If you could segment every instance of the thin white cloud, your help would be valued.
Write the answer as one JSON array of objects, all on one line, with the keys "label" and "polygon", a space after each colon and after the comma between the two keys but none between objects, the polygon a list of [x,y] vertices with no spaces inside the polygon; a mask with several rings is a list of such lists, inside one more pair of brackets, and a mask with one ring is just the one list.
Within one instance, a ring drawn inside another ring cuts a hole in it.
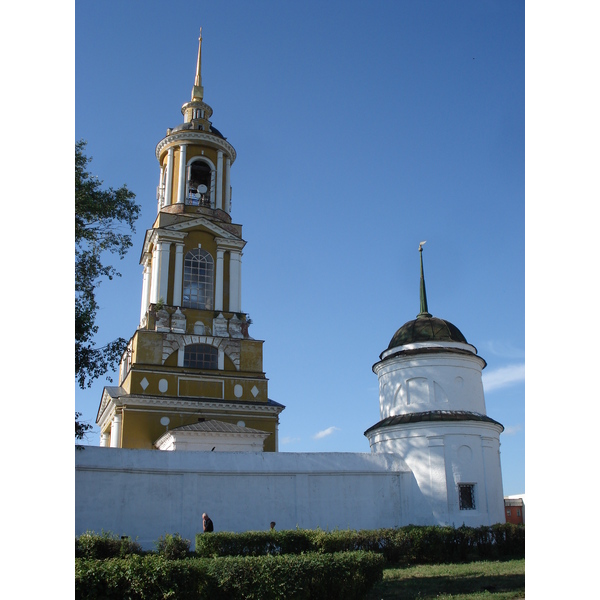
[{"label": "thin white cloud", "polygon": [[506,426],[504,431],[503,434],[505,436],[510,436],[515,435],[521,431],[522,431],[522,427],[519,423],[518,425]]},{"label": "thin white cloud", "polygon": [[340,429],[334,426],[332,426],[320,431],[313,436],[313,439],[321,439],[330,435],[336,431],[340,431],[338,430]]},{"label": "thin white cloud", "polygon": [[523,382],[525,378],[525,367],[524,363],[522,363],[499,368],[495,370],[484,373],[482,378],[485,391],[489,392],[509,386],[518,383]]},{"label": "thin white cloud", "polygon": [[525,355],[524,349],[513,345],[509,342],[500,342],[496,340],[491,341],[484,341],[481,348],[486,354],[491,354],[512,360],[524,359]]},{"label": "thin white cloud", "polygon": [[280,444],[284,445],[292,443],[298,442],[302,439],[299,437],[297,437],[285,436],[279,439]]}]

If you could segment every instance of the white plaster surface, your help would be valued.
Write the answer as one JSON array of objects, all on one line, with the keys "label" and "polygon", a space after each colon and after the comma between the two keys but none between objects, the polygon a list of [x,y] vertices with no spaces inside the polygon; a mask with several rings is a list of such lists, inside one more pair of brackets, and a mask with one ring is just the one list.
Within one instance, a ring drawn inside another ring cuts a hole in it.
[{"label": "white plaster surface", "polygon": [[378,376],[380,393],[380,411],[381,419],[406,413],[436,410],[457,410],[486,413],[482,376],[483,360],[475,355],[471,356],[464,356],[449,353],[440,355],[401,356],[390,358],[377,364],[375,370]]},{"label": "white plaster surface", "polygon": [[[492,423],[471,422],[447,423],[422,422],[413,424],[409,427],[400,425],[387,427],[371,431],[368,436],[372,451],[376,453],[382,452],[402,456],[411,470],[436,522],[459,526],[463,524],[470,526],[489,525],[505,521],[499,443],[500,426]],[[475,484],[475,510],[460,510],[458,500],[458,483]]]},{"label": "white plaster surface", "polygon": [[270,521],[276,521],[278,529],[309,528],[336,529],[367,529],[431,523],[431,518],[412,474],[402,458],[388,454],[350,453],[170,452],[87,447],[76,454],[76,536],[86,531],[110,531],[118,535],[129,535],[147,549],[152,549],[156,540],[166,533],[178,533],[195,543],[195,534],[201,531],[201,516],[204,511],[213,519],[216,531],[268,530]]}]

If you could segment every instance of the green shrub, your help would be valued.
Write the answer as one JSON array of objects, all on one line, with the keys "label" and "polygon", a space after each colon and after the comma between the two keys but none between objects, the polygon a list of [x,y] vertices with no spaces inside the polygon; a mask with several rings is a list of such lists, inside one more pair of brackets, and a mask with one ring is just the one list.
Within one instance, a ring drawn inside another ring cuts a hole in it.
[{"label": "green shrub", "polygon": [[75,600],[121,600],[125,598],[132,600],[197,600],[207,598],[205,591],[210,586],[206,565],[198,561],[184,560],[170,560],[162,556],[152,555],[142,557],[133,555],[123,559],[114,558],[102,560],[92,559],[76,559],[75,580]]},{"label": "green shrub", "polygon": [[162,556],[130,556],[124,559],[76,559],[76,600],[114,600],[126,598],[130,600],[311,600],[360,600],[381,579],[385,562],[381,555],[362,552],[328,554],[316,553],[253,557],[228,557],[212,559],[189,558],[185,560],[170,560]]},{"label": "green shrub", "polygon": [[515,525],[508,523],[503,524],[498,524],[491,526],[491,535],[498,551],[498,554],[503,557],[514,556],[524,556],[525,548],[525,529],[523,525]]},{"label": "green shrub", "polygon": [[142,554],[143,552],[140,545],[129,538],[124,536],[120,537],[112,533],[103,531],[99,534],[89,530],[75,539],[75,556],[83,558],[106,559],[104,558],[123,557],[132,554]]},{"label": "green shrub", "polygon": [[211,590],[211,600],[358,600],[364,598],[367,593],[382,577],[385,561],[381,555],[363,552],[349,552],[330,554],[316,553],[253,557],[226,557],[209,561],[209,571],[218,583],[218,590]]},{"label": "green shrub", "polygon": [[178,532],[174,534],[168,534],[159,538],[155,544],[158,553],[167,558],[173,560],[186,558],[190,553],[190,540],[183,539]]},{"label": "green shrub", "polygon": [[287,554],[298,554],[315,550],[315,539],[318,534],[310,530],[295,530],[279,531],[271,530],[269,531],[252,531],[240,533],[222,532],[196,535],[196,555],[202,557],[231,556],[257,556]]},{"label": "green shrub", "polygon": [[223,532],[196,535],[196,555],[203,557],[232,556],[254,556],[296,554],[304,552],[318,552],[327,553],[356,551],[360,550],[382,554],[389,564],[421,564],[465,561],[475,559],[514,557],[524,556],[524,527],[506,523],[475,528],[464,526],[457,528],[446,526],[411,526],[373,530],[336,530],[327,532],[320,530],[304,530],[232,533]]}]

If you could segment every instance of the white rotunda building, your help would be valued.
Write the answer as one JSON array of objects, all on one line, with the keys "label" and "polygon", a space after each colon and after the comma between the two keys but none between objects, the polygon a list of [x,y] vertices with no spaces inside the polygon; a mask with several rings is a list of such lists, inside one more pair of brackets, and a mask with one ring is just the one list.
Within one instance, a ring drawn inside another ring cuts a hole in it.
[{"label": "white rotunda building", "polygon": [[504,428],[500,423],[487,416],[482,381],[482,371],[486,363],[457,327],[448,321],[432,316],[428,311],[423,267],[423,242],[419,247],[421,266],[420,299],[420,313],[398,329],[373,369],[379,380],[380,421],[365,432],[373,453],[391,453],[402,457],[412,471],[435,522],[474,525],[484,522],[502,522],[504,514],[499,437]]}]

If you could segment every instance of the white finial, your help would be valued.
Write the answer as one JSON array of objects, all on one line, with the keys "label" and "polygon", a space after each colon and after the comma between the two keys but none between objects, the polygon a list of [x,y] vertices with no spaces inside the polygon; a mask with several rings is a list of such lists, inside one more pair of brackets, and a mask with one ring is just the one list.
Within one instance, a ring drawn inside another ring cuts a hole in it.
[{"label": "white finial", "polygon": [[426,242],[427,241],[422,241],[421,243],[420,241],[419,247],[419,251],[421,251],[422,247]]}]

